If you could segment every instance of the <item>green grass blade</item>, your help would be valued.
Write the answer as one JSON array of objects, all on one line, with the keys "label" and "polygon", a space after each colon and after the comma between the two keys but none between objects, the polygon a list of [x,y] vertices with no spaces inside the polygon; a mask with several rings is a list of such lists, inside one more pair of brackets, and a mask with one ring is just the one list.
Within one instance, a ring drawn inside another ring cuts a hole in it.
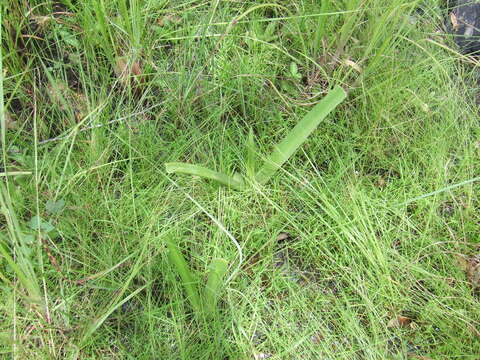
[{"label": "green grass blade", "polygon": [[210,269],[204,294],[205,298],[205,304],[206,310],[208,315],[213,316],[217,309],[217,303],[220,293],[221,288],[223,284],[223,280],[228,268],[226,259],[214,259],[209,267]]},{"label": "green grass blade", "polygon": [[346,92],[341,87],[337,86],[329,92],[327,96],[308,113],[287,135],[275,148],[271,155],[266,159],[265,163],[256,175],[256,179],[259,183],[264,184],[269,181],[274,174],[293,154],[307,139],[310,134],[316,129],[320,122],[344,100],[347,96]]},{"label": "green grass blade", "polygon": [[[2,46],[0,46],[0,123],[1,135],[2,155],[3,161],[6,166],[6,125],[4,109],[4,105],[3,82],[4,81],[3,74],[3,59]],[[0,26],[0,42],[3,38],[2,30]],[[0,24],[2,24],[2,15],[0,10]]]},{"label": "green grass blade", "polygon": [[100,32],[103,37],[102,41],[104,41],[102,45],[107,55],[112,62],[113,57],[113,53],[111,51],[111,44],[115,43],[113,40],[110,28],[108,24],[108,19],[106,13],[105,5],[103,0],[93,1],[92,2],[95,14]]},{"label": "green grass blade", "polygon": [[100,317],[94,320],[92,324],[87,328],[82,340],[80,344],[82,345],[85,344],[87,339],[91,337],[94,332],[105,322],[112,313],[138,294],[145,289],[148,285],[144,285],[134,291],[129,295],[122,300],[111,307]]},{"label": "green grass blade", "polygon": [[255,140],[253,130],[254,129],[250,128],[248,137],[246,143],[246,150],[247,154],[246,159],[246,166],[247,178],[253,179],[255,175],[256,169],[256,163],[258,151]]},{"label": "green grass blade", "polygon": [[9,171],[8,173],[6,172],[0,172],[0,179],[1,177],[14,176],[21,176],[30,175],[33,173],[29,171]]},{"label": "green grass blade", "polygon": [[[322,40],[325,35],[326,23],[329,18],[328,16],[319,16],[317,23],[318,23],[315,35],[314,45],[315,53],[320,56],[319,49],[323,47],[322,46]],[[331,0],[325,0],[321,2],[321,6],[320,13],[324,14],[329,12],[331,7]]]},{"label": "green grass blade", "polygon": [[244,183],[240,176],[231,177],[225,174],[217,172],[201,166],[184,163],[174,162],[170,163],[165,163],[167,173],[179,173],[193,175],[208,179],[214,180],[224,185],[240,190],[244,188]]},{"label": "green grass blade", "polygon": [[[37,276],[35,271],[35,267],[30,258],[26,257],[20,249],[26,246],[22,240],[22,233],[8,193],[4,186],[0,182],[0,213],[2,213],[6,221],[10,246],[17,250],[14,257],[8,252],[8,248],[4,247],[1,243],[2,237],[0,237],[0,253],[6,260],[25,289],[29,301],[33,303],[38,304],[43,307],[40,287]],[[3,242],[7,245],[7,240]]]},{"label": "green grass blade", "polygon": [[463,181],[459,183],[453,184],[435,191],[427,193],[417,197],[409,199],[402,203],[398,205],[403,206],[410,204],[410,203],[418,201],[428,197],[436,195],[444,192],[449,191],[462,186],[472,183],[480,181],[480,177],[476,177],[471,179]]},{"label": "green grass blade", "polygon": [[6,261],[9,266],[10,266],[20,282],[27,292],[29,300],[35,303],[40,303],[41,299],[38,297],[40,291],[35,285],[35,283],[29,280],[29,276],[24,272],[20,266],[16,263],[2,243],[0,241],[0,254]]},{"label": "green grass blade", "polygon": [[182,253],[178,247],[173,235],[167,237],[168,258],[171,264],[175,269],[182,280],[182,284],[193,309],[196,313],[200,313],[202,309],[202,306],[199,294],[198,287],[198,281],[192,272],[187,263]]}]

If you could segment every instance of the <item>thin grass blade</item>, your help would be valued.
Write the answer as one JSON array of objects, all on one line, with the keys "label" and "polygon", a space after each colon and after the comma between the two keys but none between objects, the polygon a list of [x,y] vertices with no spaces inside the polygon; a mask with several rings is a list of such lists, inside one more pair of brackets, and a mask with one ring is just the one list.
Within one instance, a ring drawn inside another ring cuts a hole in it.
[{"label": "thin grass blade", "polygon": [[1,212],[6,219],[9,241],[4,241],[5,244],[9,244],[12,248],[16,249],[15,258],[9,253],[8,248],[1,245],[2,237],[0,237],[0,253],[7,261],[27,293],[28,301],[39,305],[43,308],[41,291],[34,265],[31,259],[25,256],[21,249],[27,246],[23,242],[23,237],[8,193],[4,186],[0,182],[0,206]]},{"label": "thin grass blade", "polygon": [[138,294],[145,289],[148,285],[144,285],[134,291],[129,295],[119,302],[113,306],[106,312],[100,317],[94,320],[93,322],[86,330],[82,340],[79,344],[84,345],[86,342],[92,335],[108,318],[112,313]]},{"label": "thin grass blade", "polygon": [[258,150],[256,144],[254,135],[253,130],[251,127],[249,130],[249,134],[246,143],[246,149],[247,153],[246,160],[246,166],[247,178],[253,179],[254,178],[257,166],[256,161],[257,163],[257,158]]}]

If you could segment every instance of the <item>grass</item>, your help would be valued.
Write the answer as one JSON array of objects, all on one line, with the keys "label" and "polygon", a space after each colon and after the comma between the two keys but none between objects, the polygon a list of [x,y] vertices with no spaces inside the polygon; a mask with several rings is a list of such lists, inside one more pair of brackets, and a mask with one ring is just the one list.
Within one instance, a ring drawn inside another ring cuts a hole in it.
[{"label": "grass", "polygon": [[[448,38],[439,33],[445,13],[439,1],[374,0],[316,1],[164,1],[139,0],[31,1],[2,8],[0,104],[2,133],[0,272],[0,352],[5,358],[30,359],[406,359],[477,358],[480,351],[480,306],[477,288],[457,262],[458,255],[470,258],[478,254],[479,222],[479,117],[477,107],[476,60],[458,54]],[[350,94],[310,135],[304,144],[264,183],[236,191],[197,177],[166,174],[164,164],[179,161],[212,169],[212,174],[254,174],[253,163],[262,163],[280,140],[337,85]]]},{"label": "grass", "polygon": [[[310,134],[318,127],[319,123],[345,99],[347,95],[342,88],[337,86],[330,92],[311,110],[305,116],[284,138],[280,143],[274,146],[274,150],[266,160],[263,166],[255,174],[256,164],[255,160],[258,155],[255,150],[256,146],[252,129],[250,129],[246,147],[246,166],[247,176],[250,176],[250,181],[257,181],[263,185],[268,182],[281,167],[298,149],[307,139]],[[165,163],[167,173],[182,173],[190,175],[198,176],[216,181],[224,185],[241,190],[245,187],[244,179],[240,174],[235,174],[233,178],[225,174],[218,173],[203,167],[186,163]]]}]

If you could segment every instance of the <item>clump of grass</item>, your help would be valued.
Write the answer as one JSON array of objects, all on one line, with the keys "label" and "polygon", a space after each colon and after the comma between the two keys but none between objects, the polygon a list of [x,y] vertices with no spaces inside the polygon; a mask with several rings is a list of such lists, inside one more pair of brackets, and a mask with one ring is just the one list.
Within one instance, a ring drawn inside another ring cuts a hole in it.
[{"label": "clump of grass", "polygon": [[[39,308],[45,316],[45,305],[43,301],[38,272],[35,268],[31,248],[32,244],[26,242],[26,235],[20,229],[19,223],[11,204],[8,193],[3,184],[0,184],[0,201],[1,211],[6,221],[8,232],[8,239],[2,236],[0,239],[0,253],[10,267],[22,286],[25,292],[23,299],[29,304]],[[2,276],[3,280],[12,286],[14,285],[7,278]]]},{"label": "clump of grass", "polygon": [[[0,352],[18,358],[86,358],[245,359],[298,357],[306,359],[475,358],[480,351],[476,335],[480,325],[480,307],[471,268],[459,267],[454,258],[475,259],[479,217],[478,111],[473,101],[477,93],[474,72],[437,32],[441,11],[435,2],[422,2],[422,12],[415,12],[417,1],[397,0],[294,1],[270,4],[252,1],[208,2],[103,1],[65,2],[33,0],[2,8],[2,153],[3,214],[0,223]],[[214,164],[225,173],[208,172],[210,179],[245,190],[251,183],[265,183],[251,191],[231,191],[188,176],[166,177],[164,164],[180,159],[190,164]],[[348,99],[317,124],[317,115],[308,128],[299,126],[302,116],[319,104],[337,83],[349,91]],[[114,68],[118,58],[124,60],[124,77]],[[37,244],[23,235],[36,227]],[[30,293],[43,304],[31,306]],[[63,211],[51,211],[60,200]],[[285,135],[294,139],[287,147]]]}]

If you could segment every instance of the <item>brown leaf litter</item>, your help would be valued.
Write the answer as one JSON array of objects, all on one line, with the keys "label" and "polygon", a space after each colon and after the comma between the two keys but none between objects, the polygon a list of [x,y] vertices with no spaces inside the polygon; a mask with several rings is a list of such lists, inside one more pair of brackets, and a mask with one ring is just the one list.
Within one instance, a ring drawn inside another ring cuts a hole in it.
[{"label": "brown leaf litter", "polygon": [[459,268],[463,270],[466,274],[468,280],[474,291],[475,290],[480,290],[480,254],[468,257],[464,255],[457,255],[456,258]]},{"label": "brown leaf litter", "polygon": [[414,329],[418,326],[414,323],[412,319],[408,317],[400,315],[394,318],[393,318],[388,322],[387,327],[388,328],[405,328]]}]

